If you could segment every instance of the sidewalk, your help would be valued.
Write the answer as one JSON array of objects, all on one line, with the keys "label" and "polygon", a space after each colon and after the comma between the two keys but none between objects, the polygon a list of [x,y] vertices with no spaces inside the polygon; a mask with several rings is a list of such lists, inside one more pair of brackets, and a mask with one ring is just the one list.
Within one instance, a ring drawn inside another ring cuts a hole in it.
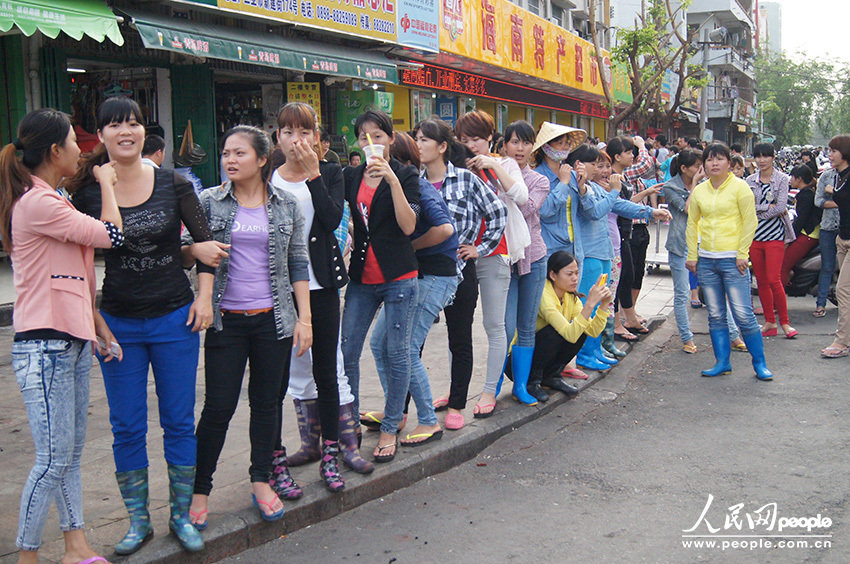
[{"label": "sidewalk", "polygon": [[[251,505],[247,471],[249,463],[247,377],[215,477],[215,487],[210,500],[209,528],[203,533],[208,549],[193,557],[182,551],[173,536],[168,535],[168,491],[153,381],[149,380],[149,457],[151,465],[151,510],[156,537],[138,553],[122,560],[113,555],[113,545],[126,533],[128,519],[115,481],[107,403],[100,372],[96,362],[91,375],[91,393],[87,439],[83,460],[84,508],[89,542],[101,554],[118,562],[211,562],[327,518],[470,459],[493,441],[521,425],[552,410],[567,399],[558,393],[548,403],[533,407],[519,406],[503,391],[494,418],[473,420],[472,409],[483,384],[487,346],[479,306],[474,331],[475,368],[465,416],[468,424],[462,431],[447,432],[442,441],[420,448],[401,448],[395,461],[378,467],[372,475],[364,476],[345,470],[346,489],[343,494],[329,494],[322,485],[316,464],[292,469],[294,477],[306,492],[299,502],[286,502],[287,516],[279,523],[265,524]],[[0,508],[0,564],[16,562],[14,542],[21,489],[32,462],[33,449],[26,415],[10,364],[11,326],[0,328]],[[664,267],[645,278],[644,289],[636,307],[639,313],[653,320],[656,329],[672,306],[672,282],[668,270]],[[445,323],[433,326],[423,356],[435,397],[447,392],[450,378]],[[367,345],[362,358],[361,407],[380,409],[384,399]],[[59,562],[63,548],[55,508],[51,508],[40,553],[43,562]],[[647,337],[615,370],[636,371],[648,355],[659,350],[651,343],[671,331],[667,325],[661,333]],[[296,449],[299,441],[292,402],[285,400],[284,439],[290,449]],[[201,353],[197,390],[196,417],[200,415],[203,402],[203,357]],[[364,431],[363,454],[371,458],[378,434]],[[704,313],[693,315],[695,329],[705,330]],[[590,386],[605,374],[591,373],[591,379],[579,385]],[[408,428],[415,426],[415,410],[411,411]]]}]

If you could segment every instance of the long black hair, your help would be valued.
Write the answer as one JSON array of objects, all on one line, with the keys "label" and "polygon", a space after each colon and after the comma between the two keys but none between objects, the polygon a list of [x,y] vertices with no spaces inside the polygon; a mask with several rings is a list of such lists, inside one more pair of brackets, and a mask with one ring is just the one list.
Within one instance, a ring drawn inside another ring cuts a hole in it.
[{"label": "long black hair", "polygon": [[267,182],[270,177],[272,169],[271,155],[272,147],[269,136],[261,129],[254,126],[246,125],[238,125],[228,130],[221,139],[220,144],[222,152],[228,138],[234,135],[240,135],[247,139],[254,150],[258,159],[262,158],[266,158],[266,162],[261,168],[261,174],[263,182]]},{"label": "long black hair", "polygon": [[464,168],[466,167],[465,161],[472,156],[470,151],[463,145],[455,139],[453,130],[449,124],[440,118],[432,117],[419,122],[414,131],[414,137],[420,131],[425,138],[435,140],[438,144],[447,143],[447,148],[443,155],[444,162],[450,162],[457,167]]},{"label": "long black hair", "polygon": [[[29,112],[18,125],[17,138],[14,142],[5,145],[0,153],[0,234],[4,250],[9,254],[12,248],[11,225],[12,208],[17,201],[33,184],[32,173],[48,159],[53,145],[64,146],[71,128],[71,122],[66,114],[50,108],[45,108]],[[21,151],[21,159],[17,157],[17,151]]]},{"label": "long black hair", "polygon": [[697,151],[690,149],[684,149],[675,156],[673,158],[670,164],[670,172],[671,176],[675,176],[679,175],[683,166],[687,168],[698,162],[702,162],[702,155]]},{"label": "long black hair", "polygon": [[[547,261],[547,280],[552,281],[551,276],[552,272],[557,273],[561,270],[577,261],[575,257],[570,253],[566,251],[556,251],[551,255]],[[574,295],[580,298],[584,298],[584,294],[570,292]]]}]

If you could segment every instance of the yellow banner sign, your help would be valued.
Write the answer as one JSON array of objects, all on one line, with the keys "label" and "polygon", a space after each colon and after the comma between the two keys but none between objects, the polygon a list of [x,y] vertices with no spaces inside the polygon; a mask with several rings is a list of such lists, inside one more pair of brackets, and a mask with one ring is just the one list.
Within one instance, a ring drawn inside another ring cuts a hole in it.
[{"label": "yellow banner sign", "polygon": [[287,102],[303,102],[311,106],[315,111],[321,121],[321,106],[320,83],[316,82],[287,82]]},{"label": "yellow banner sign", "polygon": [[396,21],[396,0],[217,0],[218,7],[292,22],[353,35],[393,42],[397,40]]},{"label": "yellow banner sign", "polygon": [[607,51],[603,50],[603,66],[601,73],[595,58],[592,43],[505,0],[442,0],[440,23],[440,50],[445,51],[546,80],[562,84],[600,96],[604,96],[601,80],[607,80],[611,86],[616,98],[623,101],[631,101],[627,75],[613,64]]}]

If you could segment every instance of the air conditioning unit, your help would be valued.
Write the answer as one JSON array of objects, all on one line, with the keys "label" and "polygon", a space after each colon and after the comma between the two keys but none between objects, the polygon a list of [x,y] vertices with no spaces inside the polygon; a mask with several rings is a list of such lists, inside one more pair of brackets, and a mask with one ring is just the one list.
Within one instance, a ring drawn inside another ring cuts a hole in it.
[{"label": "air conditioning unit", "polygon": [[550,16],[550,17],[547,18],[549,22],[555,25],[561,26],[562,24],[560,18]]}]

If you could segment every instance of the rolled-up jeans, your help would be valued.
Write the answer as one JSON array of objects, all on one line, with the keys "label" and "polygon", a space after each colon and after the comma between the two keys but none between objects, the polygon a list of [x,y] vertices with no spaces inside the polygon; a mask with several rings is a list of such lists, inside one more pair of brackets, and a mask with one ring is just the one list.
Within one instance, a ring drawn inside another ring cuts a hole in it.
[{"label": "rolled-up jeans", "polygon": [[17,340],[12,346],[12,364],[17,382],[24,401],[35,447],[35,461],[22,492],[16,545],[22,550],[34,551],[39,549],[43,529],[52,500],[56,502],[60,527],[63,532],[84,528],[80,462],[85,440],[89,395],[89,375],[92,364],[91,343],[77,340]]},{"label": "rolled-up jeans", "polygon": [[727,297],[734,320],[742,335],[748,335],[759,331],[759,325],[753,312],[751,298],[749,275],[738,270],[735,258],[713,258],[699,257],[697,264],[697,274],[706,302],[709,319],[709,330],[729,329],[729,323],[727,317]]},{"label": "rolled-up jeans", "polygon": [[413,315],[417,302],[418,279],[412,278],[376,284],[364,284],[354,281],[349,284],[345,296],[345,303],[342,320],[342,338],[341,345],[346,373],[354,400],[353,413],[359,413],[360,360],[367,333],[379,307],[383,304],[388,327],[387,338],[389,369],[384,411],[385,415],[381,424],[381,433],[395,434],[403,416],[404,404],[409,385],[411,368],[410,356],[411,331],[413,323]]},{"label": "rolled-up jeans", "polygon": [[[409,386],[409,392],[416,405],[418,423],[423,426],[432,426],[437,424],[437,418],[433,408],[432,394],[427,371],[421,359],[420,351],[428,334],[439,314],[452,300],[458,284],[458,276],[444,276],[424,275],[419,281],[416,309],[413,314],[413,324],[411,332],[410,352],[411,372]],[[387,336],[387,327],[386,314],[381,310],[372,332],[370,344],[378,373],[385,395],[389,393],[389,344]]]}]

